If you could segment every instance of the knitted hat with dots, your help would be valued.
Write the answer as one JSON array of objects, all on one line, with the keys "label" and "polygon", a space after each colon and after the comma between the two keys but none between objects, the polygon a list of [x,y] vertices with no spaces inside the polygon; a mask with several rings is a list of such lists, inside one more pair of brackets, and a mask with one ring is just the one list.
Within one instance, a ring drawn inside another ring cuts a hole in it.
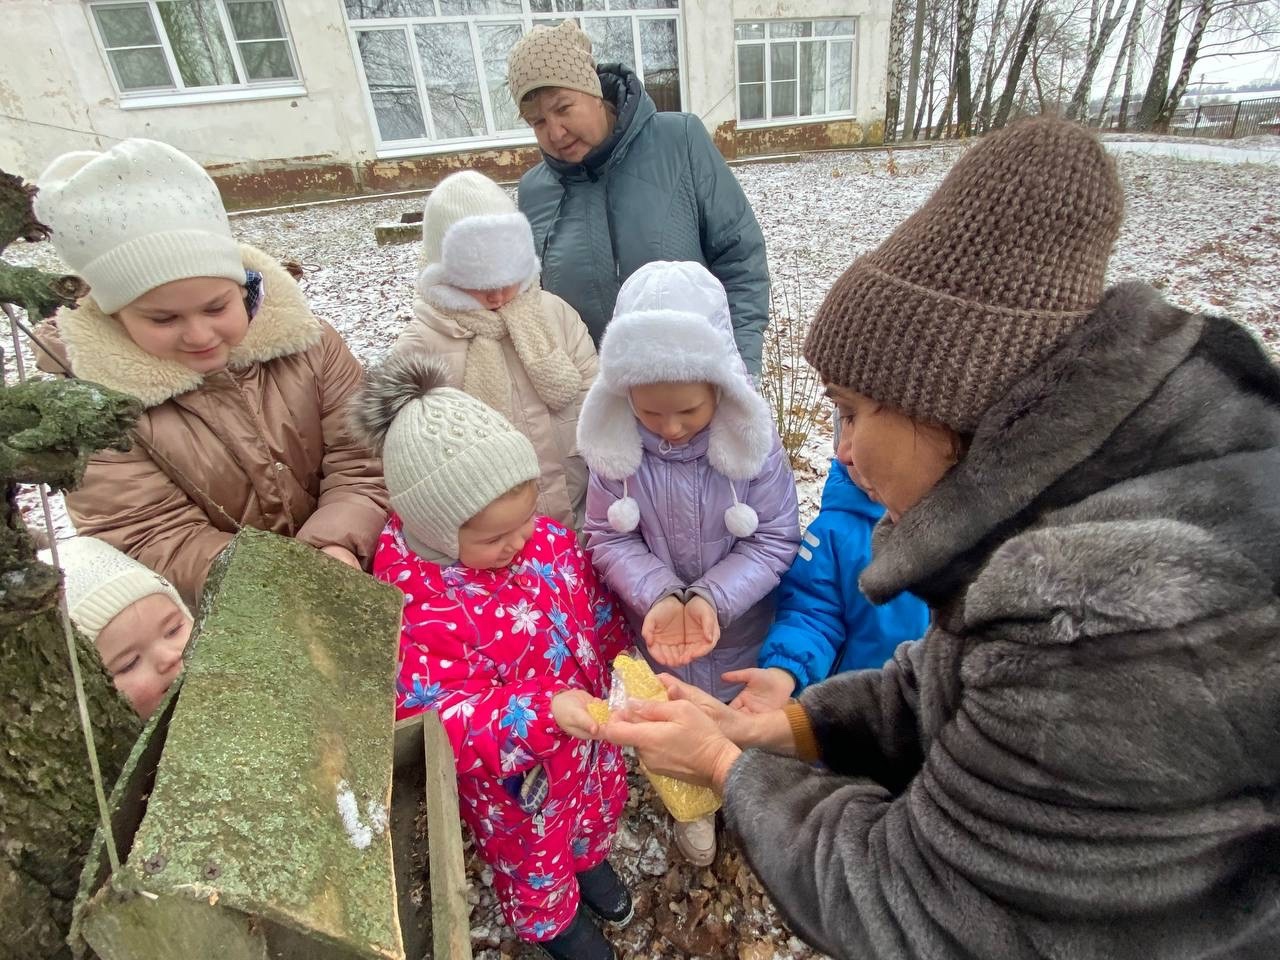
[{"label": "knitted hat with dots", "polygon": [[153,594],[161,594],[171,599],[186,617],[191,615],[174,587],[165,579],[104,541],[86,536],[79,536],[58,543],[58,553],[64,576],[64,586],[70,618],[91,642],[118,615],[134,603]]},{"label": "knitted hat with dots", "polygon": [[461,171],[448,176],[433,189],[424,206],[422,259],[426,267],[435,267],[428,280],[433,283],[442,282],[461,289],[488,290],[530,281],[539,271],[530,224],[511,198],[497,183],[476,171]]},{"label": "knitted hat with dots", "polygon": [[983,413],[1083,323],[1102,298],[1106,266],[1122,220],[1123,196],[1114,165],[1095,136],[1076,124],[1042,116],[1022,121],[984,138],[964,154],[928,201],[875,250],[857,260],[835,283],[818,312],[805,342],[804,355],[827,383],[850,389],[919,419],[944,424],[962,433],[973,432]]},{"label": "knitted hat with dots", "polygon": [[70,270],[89,282],[92,297],[103,312],[113,313],[154,288],[173,281],[195,277],[221,277],[243,285],[247,277],[216,184],[199,164],[167,144],[144,139],[128,139],[105,152],[82,151],[64,154],[53,161],[41,176],[34,209],[38,217],[51,228],[53,245]]},{"label": "knitted hat with dots", "polygon": [[591,40],[573,20],[566,20],[553,27],[537,26],[514,45],[507,59],[507,82],[514,102],[518,105],[528,92],[545,87],[557,87],[580,91],[602,98],[602,88],[591,52]]},{"label": "knitted hat with dots", "polygon": [[458,556],[458,529],[505,494],[540,475],[539,463],[531,442],[500,415],[463,391],[447,387],[448,370],[442,361],[423,353],[395,354],[370,373],[352,408],[353,425],[366,444],[381,456],[392,507],[401,518],[407,544],[424,559],[454,561]]}]

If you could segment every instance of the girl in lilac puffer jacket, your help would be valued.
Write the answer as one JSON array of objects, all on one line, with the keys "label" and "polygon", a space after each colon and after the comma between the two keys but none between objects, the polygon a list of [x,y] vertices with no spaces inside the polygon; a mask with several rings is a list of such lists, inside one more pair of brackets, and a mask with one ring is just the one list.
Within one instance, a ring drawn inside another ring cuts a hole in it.
[{"label": "girl in lilac puffer jacket", "polygon": [[[656,670],[666,670],[727,702],[742,688],[723,679],[723,673],[755,666],[758,651],[773,619],[774,591],[795,557],[800,539],[795,481],[767,407],[748,376],[735,348],[725,290],[705,268],[695,263],[652,262],[638,269],[621,288],[601,345],[599,373],[584,402],[578,425],[578,448],[590,470],[585,531],[592,560],[603,579],[621,599],[647,658]],[[676,841],[692,862],[710,862],[714,849],[714,818],[709,823],[677,824]]]}]

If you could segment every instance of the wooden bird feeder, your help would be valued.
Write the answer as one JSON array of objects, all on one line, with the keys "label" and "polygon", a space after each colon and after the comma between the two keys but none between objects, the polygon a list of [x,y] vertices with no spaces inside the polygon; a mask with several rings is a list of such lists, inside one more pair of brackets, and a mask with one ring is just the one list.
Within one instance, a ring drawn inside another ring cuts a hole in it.
[{"label": "wooden bird feeder", "polygon": [[[100,836],[85,870],[72,933],[73,944],[90,948],[103,960],[164,960],[213,957],[228,960],[470,960],[469,921],[452,752],[434,713],[396,727],[392,717],[402,594],[295,541],[249,529],[236,537],[211,574],[183,679],[141,735],[111,796],[113,827],[121,868],[112,876]],[[412,895],[422,888],[421,868],[414,869],[415,820],[424,794],[428,807],[429,860],[430,897]]]}]

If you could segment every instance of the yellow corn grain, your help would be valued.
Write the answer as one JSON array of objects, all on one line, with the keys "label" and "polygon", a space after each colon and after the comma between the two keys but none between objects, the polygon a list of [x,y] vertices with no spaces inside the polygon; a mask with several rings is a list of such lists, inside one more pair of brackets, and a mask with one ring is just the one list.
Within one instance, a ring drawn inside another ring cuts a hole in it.
[{"label": "yellow corn grain", "polygon": [[[670,814],[677,821],[688,822],[714,814],[721,806],[720,798],[710,788],[692,785],[668,776],[651,773],[641,761],[640,767]],[[621,653],[613,662],[614,669],[622,680],[629,699],[664,701],[669,699],[666,690],[643,658],[633,658]],[[599,723],[607,722],[609,715],[609,705],[602,701],[593,701],[587,708],[592,717]]]}]

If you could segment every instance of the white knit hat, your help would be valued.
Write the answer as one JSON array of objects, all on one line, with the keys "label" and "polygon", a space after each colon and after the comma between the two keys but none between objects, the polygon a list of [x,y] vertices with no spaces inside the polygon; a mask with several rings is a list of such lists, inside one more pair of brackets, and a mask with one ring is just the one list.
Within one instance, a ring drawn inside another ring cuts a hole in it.
[{"label": "white knit hat", "polygon": [[244,285],[246,273],[216,185],[200,165],[168,144],[142,139],[127,139],[106,152],[82,151],[62,154],[42,173],[34,205],[37,216],[52,229],[52,243],[67,266],[89,283],[94,300],[104,313],[113,313],[152,289],[172,281],[196,277],[222,277]]},{"label": "white knit hat", "polygon": [[[644,449],[628,392],[632,387],[660,383],[710,383],[718,389],[717,407],[710,424],[708,458],[714,470],[732,481],[751,480],[760,473],[776,441],[776,430],[767,404],[756,390],[737,351],[724,287],[699,263],[655,261],[642,266],[622,285],[616,300],[613,318],[607,327],[599,351],[599,372],[582,406],[577,433],[579,450],[592,472],[624,484],[624,497],[610,508],[609,522],[620,532],[629,532],[638,526],[638,506],[625,492],[625,482],[639,469]],[[751,507],[738,502],[734,491],[735,505],[726,512],[726,526],[735,537],[751,536],[759,521]]]},{"label": "white knit hat", "polygon": [[119,614],[132,604],[153,594],[162,594],[170,598],[186,617],[191,615],[175,588],[161,576],[104,541],[84,535],[58,542],[57,548],[64,575],[64,586],[69,613],[73,622],[90,641],[94,641],[100,632]]},{"label": "white knit hat", "polygon": [[445,178],[429,195],[424,208],[422,259],[426,267],[419,281],[419,289],[442,283],[457,288],[476,290],[495,290],[517,283],[528,284],[540,273],[530,224],[506,192],[492,180],[475,171],[461,171]]},{"label": "white knit hat", "polygon": [[498,413],[464,392],[446,386],[449,371],[437,357],[413,352],[394,354],[369,375],[351,410],[355,428],[370,448],[381,455],[392,508],[401,517],[406,543],[424,558],[454,561],[458,556],[458,531],[465,523],[503,495],[541,475],[533,444]]}]

